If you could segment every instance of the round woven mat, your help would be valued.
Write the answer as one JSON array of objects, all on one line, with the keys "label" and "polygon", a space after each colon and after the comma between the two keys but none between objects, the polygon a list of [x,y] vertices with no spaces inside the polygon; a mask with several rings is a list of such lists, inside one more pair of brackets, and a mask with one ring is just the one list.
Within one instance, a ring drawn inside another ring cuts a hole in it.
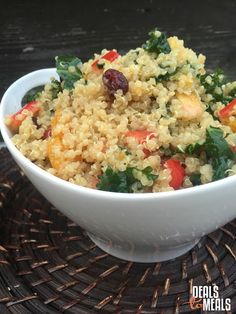
[{"label": "round woven mat", "polygon": [[[144,264],[122,261],[105,253],[94,245],[81,228],[69,220],[43,198],[29,182],[13,161],[6,149],[1,149],[0,154],[0,213],[1,217],[0,236],[0,313],[95,313],[159,313],[192,313],[188,303],[193,285],[203,285],[218,284],[222,298],[231,298],[232,313],[236,313],[236,245],[235,241],[236,227],[236,221],[231,222],[217,231],[203,238],[197,246],[190,252],[178,258],[167,262],[152,264]],[[200,313],[200,309],[193,312]]]}]

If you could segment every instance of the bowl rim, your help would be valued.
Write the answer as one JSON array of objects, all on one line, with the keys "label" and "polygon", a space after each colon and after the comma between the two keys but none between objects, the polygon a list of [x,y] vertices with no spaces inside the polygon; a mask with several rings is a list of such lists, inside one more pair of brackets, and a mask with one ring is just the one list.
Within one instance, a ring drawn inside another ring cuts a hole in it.
[{"label": "bowl rim", "polygon": [[236,176],[234,175],[212,182],[201,185],[178,190],[157,192],[139,193],[129,193],[113,192],[93,189],[91,188],[80,186],[60,178],[46,171],[35,164],[26,157],[16,148],[7,132],[8,129],[4,122],[4,110],[8,100],[8,98],[15,89],[23,84],[25,80],[39,74],[45,75],[45,83],[50,81],[51,76],[56,75],[56,68],[45,68],[43,69],[36,70],[22,76],[12,83],[7,89],[3,95],[0,105],[0,130],[5,143],[11,154],[21,161],[21,162],[25,167],[30,168],[37,174],[42,177],[68,189],[85,194],[96,197],[117,199],[119,200],[124,199],[128,201],[131,201],[135,199],[140,200],[147,200],[168,198],[189,196],[203,192],[207,193],[216,188],[223,187],[227,182],[227,185],[236,184]]}]

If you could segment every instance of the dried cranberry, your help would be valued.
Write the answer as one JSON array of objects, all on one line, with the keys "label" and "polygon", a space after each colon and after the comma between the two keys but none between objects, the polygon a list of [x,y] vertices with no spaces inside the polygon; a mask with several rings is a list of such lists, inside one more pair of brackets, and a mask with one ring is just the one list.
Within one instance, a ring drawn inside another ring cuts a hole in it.
[{"label": "dried cranberry", "polygon": [[117,90],[122,90],[124,95],[125,94],[128,92],[129,85],[128,87],[128,82],[124,74],[114,69],[108,69],[108,70],[104,72],[102,80],[110,96],[113,97]]},{"label": "dried cranberry", "polygon": [[46,138],[51,137],[51,128],[49,128],[46,130],[45,131],[43,135],[43,139],[48,139]]}]

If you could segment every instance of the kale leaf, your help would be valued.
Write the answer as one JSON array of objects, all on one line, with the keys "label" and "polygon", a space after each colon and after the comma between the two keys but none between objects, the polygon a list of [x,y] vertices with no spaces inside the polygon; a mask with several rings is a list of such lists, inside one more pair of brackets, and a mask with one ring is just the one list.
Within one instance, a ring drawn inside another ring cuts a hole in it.
[{"label": "kale leaf", "polygon": [[216,93],[216,88],[221,88],[226,82],[226,78],[222,70],[217,69],[216,71],[210,74],[207,73],[203,75],[200,75],[199,77],[201,85],[204,86],[206,93],[211,94],[214,98],[219,99],[217,98],[222,97],[222,94],[218,93]]},{"label": "kale leaf", "polygon": [[151,53],[155,53],[158,55],[161,53],[167,54],[171,52],[171,49],[166,37],[165,33],[161,32],[156,28],[153,31],[149,32],[149,35],[151,37],[147,40],[145,44],[143,44],[143,48],[147,51]]},{"label": "kale leaf", "polygon": [[[225,104],[226,104],[234,99],[236,95],[236,89],[231,91],[228,95],[225,95],[222,86],[226,84],[227,83],[227,79],[222,70],[217,69],[216,71],[210,74],[208,73],[199,76],[199,79],[201,84],[204,88],[206,93],[211,95],[213,97],[213,101],[217,102],[221,102]],[[209,104],[209,110],[211,110],[211,104]]]},{"label": "kale leaf", "polygon": [[22,106],[26,105],[25,104],[35,100],[40,97],[41,93],[44,88],[44,86],[42,85],[40,86],[38,86],[33,88],[27,92],[24,96],[22,100]]},{"label": "kale leaf", "polygon": [[223,131],[218,128],[210,126],[206,131],[206,138],[205,142],[201,143],[189,144],[183,152],[191,155],[195,155],[199,156],[202,151],[205,151],[208,162],[212,165],[213,171],[213,176],[212,180],[215,181],[227,177],[227,170],[232,167],[236,159],[236,155],[231,149],[229,145],[225,139],[223,135]]},{"label": "kale leaf", "polygon": [[52,95],[52,99],[58,98],[57,97],[59,92],[62,92],[62,89],[61,82],[57,81],[59,80],[53,79],[51,82],[50,90]]},{"label": "kale leaf", "polygon": [[212,180],[214,181],[222,179],[228,176],[227,171],[229,169],[233,166],[234,162],[234,161],[229,159],[224,156],[216,158],[213,158],[211,162],[213,169],[213,176]]},{"label": "kale leaf", "polygon": [[97,187],[100,190],[116,192],[127,193],[133,193],[134,191],[134,185],[136,189],[140,190],[144,187],[143,186],[139,180],[135,178],[134,174],[134,170],[139,171],[140,171],[146,176],[148,180],[155,180],[158,176],[151,173],[153,169],[151,167],[147,167],[142,170],[140,170],[134,167],[127,167],[125,171],[114,171],[111,167],[107,167],[103,175],[99,176],[100,181],[98,182]]},{"label": "kale leaf", "polygon": [[166,81],[170,80],[170,78],[176,74],[178,72],[179,68],[177,66],[176,70],[170,73],[171,72],[166,72],[166,74],[161,74],[155,77],[156,83],[163,82],[161,81]]},{"label": "kale leaf", "polygon": [[76,57],[72,56],[58,56],[54,59],[56,60],[56,64],[57,72],[61,79],[63,83],[64,88],[70,90],[74,88],[74,83],[78,80],[82,78],[82,73],[80,69],[80,67],[82,63],[80,59]]},{"label": "kale leaf", "polygon": [[[156,180],[158,176],[152,173],[153,170],[151,166],[148,166],[142,170],[140,170],[145,176],[146,174],[147,179],[152,181]],[[136,170],[138,170],[137,168]]]},{"label": "kale leaf", "polygon": [[213,170],[213,181],[221,179],[227,177],[227,170],[231,168],[234,162],[235,158],[235,154],[231,149],[229,145],[223,136],[223,132],[221,129],[213,127],[209,127],[206,131],[206,135],[205,148],[206,154],[212,166]]},{"label": "kale leaf", "polygon": [[131,152],[125,147],[119,146],[120,150],[122,151],[127,155],[131,155]]},{"label": "kale leaf", "polygon": [[197,173],[193,173],[190,177],[191,178],[189,178],[191,182],[193,185],[194,186],[200,185],[202,184],[201,179],[201,175]]},{"label": "kale leaf", "polygon": [[107,167],[107,168],[103,175],[99,177],[100,181],[97,185],[98,190],[110,191],[115,192],[128,193],[132,192],[131,187],[135,180],[132,174],[132,168],[127,168],[126,171],[113,171],[112,167]]},{"label": "kale leaf", "polygon": [[40,94],[42,93],[38,92],[34,94],[31,94],[27,95],[26,102],[28,103],[33,101],[40,97]]},{"label": "kale leaf", "polygon": [[232,98],[230,100],[230,101],[236,98],[236,88],[234,88],[229,92],[228,97]]},{"label": "kale leaf", "polygon": [[205,144],[201,143],[197,142],[198,143],[190,144],[185,148],[184,152],[190,155],[197,154],[201,151],[204,145]]},{"label": "kale leaf", "polygon": [[206,131],[205,151],[206,151],[208,159],[209,158],[214,159],[218,159],[221,157],[225,157],[228,159],[234,159],[234,152],[231,150],[229,145],[225,139],[223,135],[223,131],[221,129],[214,127],[210,126]]}]

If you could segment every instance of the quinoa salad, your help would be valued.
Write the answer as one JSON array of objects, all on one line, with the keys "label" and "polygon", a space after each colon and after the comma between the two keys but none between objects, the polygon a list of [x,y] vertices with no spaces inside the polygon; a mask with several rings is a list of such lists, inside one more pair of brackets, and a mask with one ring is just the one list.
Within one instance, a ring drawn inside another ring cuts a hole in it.
[{"label": "quinoa salad", "polygon": [[103,50],[85,63],[75,56],[56,56],[56,68],[60,79],[53,78],[41,91],[31,96],[20,111],[6,117],[5,122],[13,132],[12,141],[22,154],[44,170],[58,177],[78,185],[100,190],[127,193],[144,192],[158,192],[182,189],[215,181],[236,174],[236,82],[230,82],[220,69],[208,73],[205,69],[205,57],[184,46],[184,42],[175,36],[168,37],[156,28],[149,33],[147,42],[121,56],[117,50]]}]

